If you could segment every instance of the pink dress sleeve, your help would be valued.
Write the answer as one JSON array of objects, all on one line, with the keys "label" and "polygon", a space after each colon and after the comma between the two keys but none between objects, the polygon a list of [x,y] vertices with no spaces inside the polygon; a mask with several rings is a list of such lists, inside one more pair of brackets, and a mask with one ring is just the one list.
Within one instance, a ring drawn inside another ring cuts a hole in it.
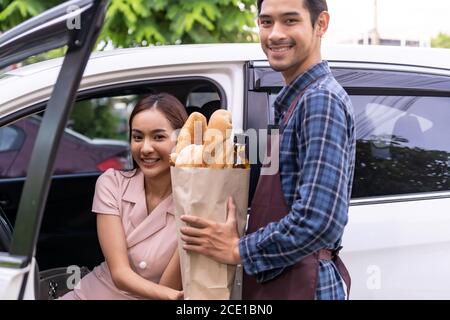
[{"label": "pink dress sleeve", "polygon": [[117,174],[113,169],[108,169],[97,179],[94,196],[92,210],[95,213],[116,215],[120,216],[119,203],[120,199],[119,194],[120,188],[118,179]]}]

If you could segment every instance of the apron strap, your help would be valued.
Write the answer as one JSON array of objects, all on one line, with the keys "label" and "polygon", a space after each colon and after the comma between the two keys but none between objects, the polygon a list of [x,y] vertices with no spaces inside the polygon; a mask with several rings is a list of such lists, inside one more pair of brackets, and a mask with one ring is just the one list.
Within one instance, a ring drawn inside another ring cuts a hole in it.
[{"label": "apron strap", "polygon": [[284,115],[281,122],[281,132],[285,130],[284,129],[292,116],[293,113],[296,108],[299,101],[302,97],[307,89],[312,85],[321,79],[327,76],[328,76],[328,74],[324,74],[316,79],[304,88],[296,97],[292,102],[290,106]]},{"label": "apron strap", "polygon": [[282,121],[283,121],[283,127],[285,127],[290,119],[292,115],[292,114],[296,107],[300,99],[303,95],[304,91],[299,95],[297,95],[295,99],[292,102],[289,108],[285,114]]}]

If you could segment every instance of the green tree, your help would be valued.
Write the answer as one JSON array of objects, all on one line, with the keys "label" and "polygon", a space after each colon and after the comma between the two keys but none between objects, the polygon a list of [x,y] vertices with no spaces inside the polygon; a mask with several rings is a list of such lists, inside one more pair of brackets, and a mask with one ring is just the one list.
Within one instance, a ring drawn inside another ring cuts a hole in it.
[{"label": "green tree", "polygon": [[450,35],[448,34],[443,33],[439,33],[436,37],[432,38],[431,42],[431,46],[433,47],[440,48],[450,48]]},{"label": "green tree", "polygon": [[46,0],[42,1],[34,0],[0,0],[0,32],[4,32],[9,29],[13,27],[27,19],[36,15],[40,13],[46,9],[54,6],[62,2],[57,0]]},{"label": "green tree", "polygon": [[105,102],[97,99],[89,100],[77,102],[74,107],[70,119],[72,123],[71,128],[77,132],[81,133],[91,138],[100,138],[121,139],[125,138],[120,136],[117,129],[119,124],[120,119],[112,112],[112,106],[110,101]]},{"label": "green tree", "polygon": [[[180,44],[226,42],[252,42],[257,40],[256,35],[253,30],[255,26],[254,17],[254,8],[255,0],[111,0],[108,8],[104,27],[100,36],[100,42],[105,46],[111,43],[115,47],[130,47],[154,44]],[[51,7],[63,2],[59,0],[0,0],[0,32],[4,32],[19,23]]]}]

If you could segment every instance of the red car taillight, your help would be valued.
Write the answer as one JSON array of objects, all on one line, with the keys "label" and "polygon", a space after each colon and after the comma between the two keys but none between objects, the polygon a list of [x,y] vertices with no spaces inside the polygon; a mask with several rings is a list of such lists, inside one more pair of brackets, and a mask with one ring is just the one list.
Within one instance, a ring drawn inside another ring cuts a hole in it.
[{"label": "red car taillight", "polygon": [[96,165],[97,169],[101,171],[105,171],[110,168],[117,169],[124,169],[125,167],[125,162],[122,158],[118,157],[112,157],[114,158],[110,158]]}]

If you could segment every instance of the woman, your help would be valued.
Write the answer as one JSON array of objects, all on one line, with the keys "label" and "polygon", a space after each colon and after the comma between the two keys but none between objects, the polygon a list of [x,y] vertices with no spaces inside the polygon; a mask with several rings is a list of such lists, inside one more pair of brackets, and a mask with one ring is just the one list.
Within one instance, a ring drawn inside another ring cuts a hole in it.
[{"label": "woman", "polygon": [[182,299],[180,266],[179,261],[170,174],[169,156],[176,143],[173,137],[175,130],[182,127],[187,118],[186,110],[175,97],[164,93],[147,96],[137,103],[131,114],[129,121],[131,151],[133,159],[134,171],[126,172],[110,169],[101,175],[97,181],[92,211],[97,214],[97,227],[100,244],[106,261],[98,266],[81,280],[75,289],[65,295],[60,299]]}]

